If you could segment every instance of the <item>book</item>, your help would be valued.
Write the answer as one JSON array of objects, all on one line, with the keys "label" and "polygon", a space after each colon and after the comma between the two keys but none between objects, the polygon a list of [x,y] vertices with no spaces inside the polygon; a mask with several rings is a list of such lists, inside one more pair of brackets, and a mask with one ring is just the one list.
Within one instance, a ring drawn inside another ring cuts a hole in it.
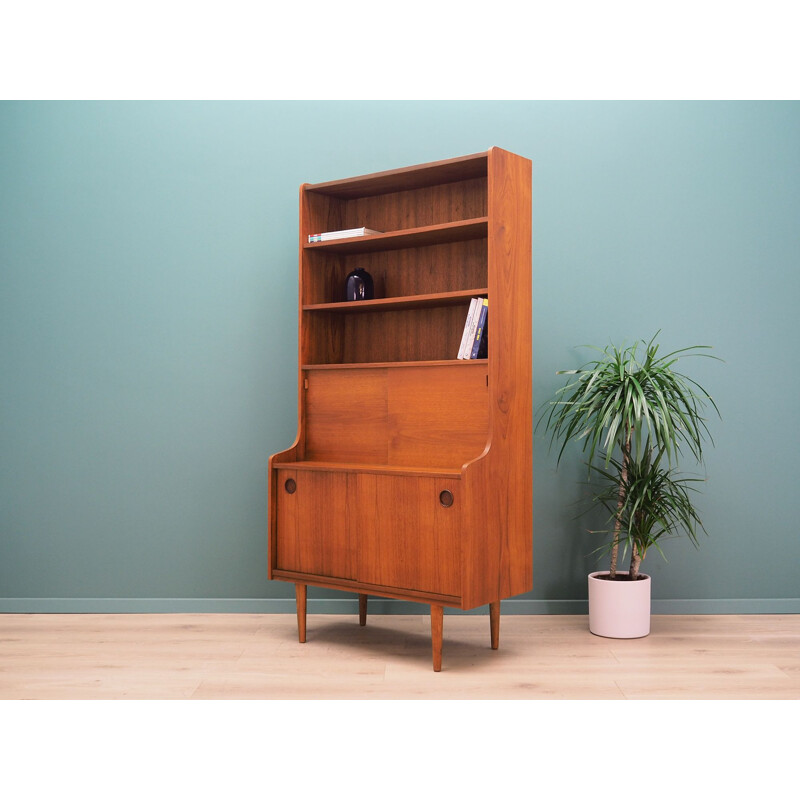
[{"label": "book", "polygon": [[488,359],[488,348],[489,326],[488,313],[487,318],[485,323],[483,329],[477,355],[477,359]]},{"label": "book", "polygon": [[382,232],[363,227],[359,228],[325,232],[316,234],[310,234],[307,242],[312,243],[368,235],[378,234]]},{"label": "book", "polygon": [[482,298],[475,298],[476,304],[472,314],[469,320],[469,326],[463,352],[461,353],[460,358],[465,360],[469,360],[471,356],[471,351],[477,327],[482,305]]},{"label": "book", "polygon": [[463,359],[467,343],[471,320],[479,301],[477,298],[472,298],[470,304],[463,331],[460,347],[458,352],[457,359]]},{"label": "book", "polygon": [[481,305],[476,330],[469,357],[471,359],[477,359],[483,334],[485,330],[488,314],[488,299],[484,298]]}]

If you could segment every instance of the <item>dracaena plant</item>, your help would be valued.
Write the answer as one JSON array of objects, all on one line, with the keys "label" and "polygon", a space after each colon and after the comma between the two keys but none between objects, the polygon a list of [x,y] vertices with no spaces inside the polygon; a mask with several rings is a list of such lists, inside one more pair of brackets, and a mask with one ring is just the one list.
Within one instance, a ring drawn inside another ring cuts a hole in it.
[{"label": "dracaena plant", "polygon": [[625,531],[626,496],[632,485],[630,476],[634,463],[642,467],[656,457],[660,465],[664,457],[670,469],[674,467],[680,454],[687,449],[698,463],[702,463],[704,442],[712,441],[704,414],[709,404],[719,414],[715,402],[702,386],[677,369],[678,362],[690,356],[709,356],[707,346],[692,346],[660,355],[657,334],[649,341],[642,340],[621,349],[612,344],[603,349],[592,348],[600,353],[599,357],[574,370],[563,370],[556,373],[570,376],[568,383],[557,391],[555,398],[543,409],[539,421],[551,432],[551,446],[560,440],[559,463],[568,443],[581,440],[584,453],[588,453],[588,464],[590,473],[601,465],[607,476],[615,476],[616,508],[610,548],[609,578],[616,578],[620,542],[624,535],[626,543],[633,544],[629,528]]},{"label": "dracaena plant", "polygon": [[692,502],[691,494],[698,491],[693,485],[703,479],[679,475],[676,468],[663,464],[665,450],[655,453],[649,446],[639,458],[631,458],[624,470],[621,462],[614,458],[610,459],[611,470],[592,464],[592,469],[600,478],[599,492],[592,498],[610,512],[611,529],[590,531],[603,534],[614,533],[616,541],[621,541],[624,549],[630,548],[631,556],[629,576],[632,581],[638,579],[640,564],[651,546],[660,552],[659,540],[684,534],[697,546],[697,531],[705,529]]}]

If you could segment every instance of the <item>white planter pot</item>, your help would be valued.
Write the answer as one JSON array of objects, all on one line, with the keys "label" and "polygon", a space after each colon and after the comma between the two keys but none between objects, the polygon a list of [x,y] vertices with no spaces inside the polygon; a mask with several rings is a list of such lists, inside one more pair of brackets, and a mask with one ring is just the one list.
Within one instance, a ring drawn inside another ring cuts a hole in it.
[{"label": "white planter pot", "polygon": [[595,635],[611,638],[639,638],[649,635],[650,629],[651,584],[650,576],[640,574],[640,579],[635,581],[611,581],[602,579],[598,576],[608,575],[608,571],[594,572],[588,576],[589,620],[590,631]]}]

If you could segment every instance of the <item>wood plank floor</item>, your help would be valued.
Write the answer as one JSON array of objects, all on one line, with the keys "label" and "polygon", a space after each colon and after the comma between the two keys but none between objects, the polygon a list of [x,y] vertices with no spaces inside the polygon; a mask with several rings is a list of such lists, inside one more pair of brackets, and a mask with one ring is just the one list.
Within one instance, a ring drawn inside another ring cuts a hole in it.
[{"label": "wood plank floor", "polygon": [[295,615],[223,614],[0,614],[0,699],[578,699],[800,699],[800,615],[653,616],[651,635],[640,640],[611,640],[590,635],[586,616],[502,616],[499,651],[489,649],[489,616],[444,615],[443,671],[432,672],[429,616],[374,615],[360,628],[357,617],[309,614],[307,644],[298,644]]}]

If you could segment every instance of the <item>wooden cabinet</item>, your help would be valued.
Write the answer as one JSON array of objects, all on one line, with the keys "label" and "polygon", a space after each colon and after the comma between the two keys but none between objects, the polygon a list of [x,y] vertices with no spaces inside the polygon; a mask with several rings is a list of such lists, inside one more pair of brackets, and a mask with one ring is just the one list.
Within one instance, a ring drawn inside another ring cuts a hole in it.
[{"label": "wooden cabinet", "polygon": [[[305,641],[306,585],[355,591],[360,597],[360,622],[365,624],[367,595],[414,600],[431,605],[434,670],[441,666],[442,609],[490,605],[491,647],[498,645],[500,600],[532,589],[531,362],[531,162],[499,148],[484,153],[331,182],[303,185],[300,190],[300,255],[298,433],[293,446],[269,458],[269,577],[296,583],[300,640]],[[488,358],[458,361],[457,356],[470,299],[489,298]],[[372,275],[376,299],[345,301],[346,276],[359,266]],[[383,233],[308,243],[309,234],[363,227]]]}]

